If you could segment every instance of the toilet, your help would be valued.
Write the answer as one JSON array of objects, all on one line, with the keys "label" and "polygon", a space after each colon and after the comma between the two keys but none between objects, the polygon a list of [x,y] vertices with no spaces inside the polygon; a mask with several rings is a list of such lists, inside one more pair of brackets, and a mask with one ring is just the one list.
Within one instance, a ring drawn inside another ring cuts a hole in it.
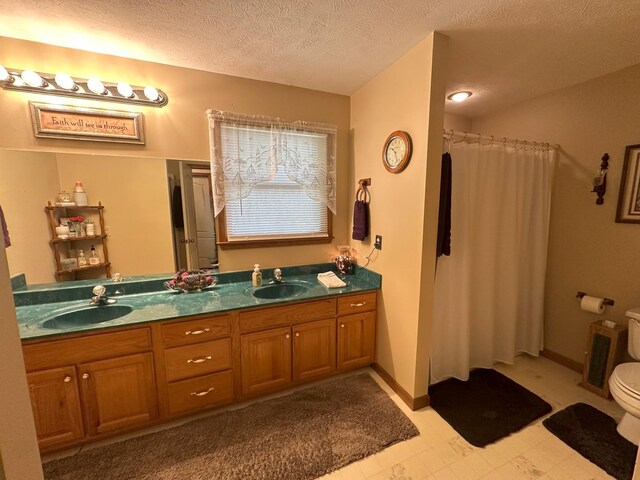
[{"label": "toilet", "polygon": [[619,434],[637,446],[640,441],[640,307],[626,311],[628,322],[628,351],[632,358],[639,361],[620,364],[614,370],[609,380],[610,392],[614,399],[626,412],[617,429]]}]

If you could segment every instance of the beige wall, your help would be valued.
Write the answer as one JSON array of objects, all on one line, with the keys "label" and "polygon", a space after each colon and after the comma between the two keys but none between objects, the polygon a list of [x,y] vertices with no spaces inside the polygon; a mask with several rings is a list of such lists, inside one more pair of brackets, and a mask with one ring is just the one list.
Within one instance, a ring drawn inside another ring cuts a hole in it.
[{"label": "beige wall", "polygon": [[[107,81],[120,80],[139,85],[153,84],[167,93],[170,102],[165,108],[149,108],[97,102],[83,102],[41,95],[0,90],[0,110],[5,118],[11,118],[0,130],[0,149],[30,150],[179,159],[209,159],[208,127],[205,112],[209,108],[252,114],[277,116],[287,121],[301,120],[330,123],[338,125],[337,167],[338,183],[338,214],[334,219],[335,244],[347,243],[347,225],[349,214],[347,202],[351,186],[348,181],[349,169],[349,127],[350,97],[283,85],[122,58],[0,37],[0,49],[3,53],[2,63],[17,68],[26,67],[46,72],[66,71],[74,76],[83,77],[97,76]],[[106,109],[143,111],[146,131],[146,146],[42,139],[34,138],[29,114],[28,101],[72,104]],[[283,248],[266,248],[221,251],[220,258],[222,270],[248,269],[256,262],[268,267],[327,261],[332,248],[318,245]]]},{"label": "beige wall", "polygon": [[471,133],[471,129],[472,123],[471,118],[460,115],[449,113],[445,113],[444,118],[444,128],[448,130],[454,130],[460,132],[467,132]]},{"label": "beige wall", "polygon": [[29,283],[43,283],[55,281],[54,277],[55,265],[49,241],[50,237],[49,225],[44,209],[47,202],[54,199],[59,190],[59,181],[55,155],[42,152],[14,152],[0,150],[0,201],[7,223],[12,245],[7,251],[10,274],[26,273]]},{"label": "beige wall", "polygon": [[37,480],[43,478],[30,403],[24,363],[9,280],[8,265],[4,245],[0,245],[0,386],[0,454],[0,467],[5,473],[0,472],[0,477],[9,480]]},{"label": "beige wall", "polygon": [[[430,215],[431,204],[425,205],[428,174],[427,166],[428,136],[432,128],[436,129],[436,158],[440,154],[443,119],[442,106],[438,118],[431,118],[430,94],[435,93],[437,98],[444,98],[444,85],[436,81],[439,91],[431,92],[432,84],[434,49],[446,47],[440,35],[431,35],[356,92],[351,99],[351,121],[354,157],[354,185],[358,178],[372,177],[370,212],[371,218],[371,236],[363,242],[351,242],[363,259],[373,246],[371,240],[375,234],[383,235],[383,251],[375,253],[369,267],[383,275],[383,285],[378,312],[377,361],[402,387],[415,397],[426,394],[428,361],[423,360],[428,349],[428,338],[419,344],[429,326],[430,314],[421,300],[421,294],[426,292],[428,304],[432,288],[433,277],[423,285],[422,269],[426,268],[433,273],[433,257],[435,250],[429,251],[431,239],[430,234],[425,235],[437,220]],[[385,139],[393,130],[406,130],[414,141],[412,159],[405,171],[399,174],[389,174],[381,163],[381,152]],[[428,153],[432,154],[433,144]]]},{"label": "beige wall", "polygon": [[[552,205],[545,311],[545,348],[577,361],[583,362],[589,324],[599,318],[608,318],[625,324],[624,310],[640,305],[640,295],[637,278],[640,271],[640,225],[614,223],[626,145],[640,144],[640,132],[638,127],[640,64],[627,69],[526,102],[484,118],[472,119],[473,131],[491,135],[530,139],[561,144],[561,149]],[[613,298],[616,304],[601,317],[580,311],[576,291],[584,291],[592,295]],[[599,167],[601,158],[606,151],[611,156],[605,203],[601,206],[595,205],[596,195],[590,192],[592,179]]]}]

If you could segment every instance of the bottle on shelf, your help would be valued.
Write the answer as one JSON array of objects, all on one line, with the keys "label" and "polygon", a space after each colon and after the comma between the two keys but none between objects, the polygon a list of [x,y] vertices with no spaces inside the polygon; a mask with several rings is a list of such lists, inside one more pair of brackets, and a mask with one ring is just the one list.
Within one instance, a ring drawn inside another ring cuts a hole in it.
[{"label": "bottle on shelf", "polygon": [[88,198],[81,181],[76,181],[74,189],[74,201],[77,206],[88,206]]},{"label": "bottle on shelf", "polygon": [[87,259],[82,249],[79,249],[78,252],[78,268],[87,266]]},{"label": "bottle on shelf", "polygon": [[100,264],[100,259],[98,254],[94,246],[95,245],[92,245],[88,261],[89,265],[96,265]]}]

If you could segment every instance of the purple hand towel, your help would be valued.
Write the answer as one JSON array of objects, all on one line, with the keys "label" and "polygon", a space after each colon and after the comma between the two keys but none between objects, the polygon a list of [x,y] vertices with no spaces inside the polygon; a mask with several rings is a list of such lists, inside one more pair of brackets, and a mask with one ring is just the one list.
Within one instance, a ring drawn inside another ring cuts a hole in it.
[{"label": "purple hand towel", "polygon": [[11,246],[11,243],[6,223],[2,209],[1,205],[0,208],[0,222],[3,236],[4,240],[4,244],[5,248]]},{"label": "purple hand towel", "polygon": [[354,205],[354,211],[353,230],[352,237],[353,239],[363,241],[369,233],[368,230],[369,225],[368,216],[368,205],[365,201],[361,200],[357,200]]}]

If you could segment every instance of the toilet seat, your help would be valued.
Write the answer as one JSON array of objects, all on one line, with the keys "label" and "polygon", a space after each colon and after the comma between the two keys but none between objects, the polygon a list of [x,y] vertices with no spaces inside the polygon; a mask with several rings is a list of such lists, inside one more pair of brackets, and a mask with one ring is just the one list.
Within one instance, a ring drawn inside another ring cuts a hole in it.
[{"label": "toilet seat", "polygon": [[622,390],[627,394],[640,402],[640,362],[631,362],[618,365],[614,370],[611,376],[611,380]]}]

